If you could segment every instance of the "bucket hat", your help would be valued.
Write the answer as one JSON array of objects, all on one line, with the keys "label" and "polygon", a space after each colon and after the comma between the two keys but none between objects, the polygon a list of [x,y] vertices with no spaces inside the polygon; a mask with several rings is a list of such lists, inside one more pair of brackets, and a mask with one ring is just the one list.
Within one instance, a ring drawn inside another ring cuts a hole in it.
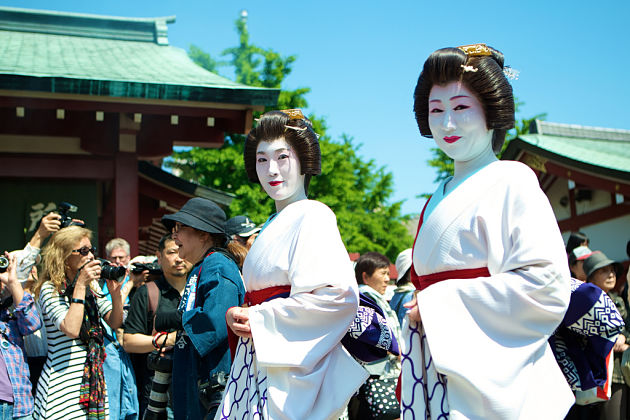
[{"label": "bucket hat", "polygon": [[242,237],[248,237],[261,230],[261,228],[251,221],[248,217],[243,215],[239,215],[227,220],[226,225],[226,233],[231,236],[232,235],[238,235]]},{"label": "bucket hat", "polygon": [[615,270],[617,277],[620,277],[623,271],[623,267],[621,263],[612,260],[607,257],[603,252],[599,251],[594,251],[589,257],[584,260],[583,269],[589,279],[593,273],[600,268],[610,265],[612,265]]},{"label": "bucket hat", "polygon": [[226,216],[223,210],[215,203],[207,199],[196,197],[187,201],[181,209],[176,213],[163,216],[161,221],[168,231],[171,231],[176,222],[186,225],[198,230],[210,233],[218,233],[225,234],[225,230]]}]

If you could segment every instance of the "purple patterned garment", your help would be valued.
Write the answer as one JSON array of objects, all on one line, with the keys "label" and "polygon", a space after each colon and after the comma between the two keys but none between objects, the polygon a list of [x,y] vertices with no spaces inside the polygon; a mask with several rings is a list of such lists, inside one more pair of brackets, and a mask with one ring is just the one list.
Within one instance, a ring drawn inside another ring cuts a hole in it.
[{"label": "purple patterned garment", "polygon": [[598,286],[571,278],[571,298],[568,310],[559,328],[549,340],[553,352],[569,384],[573,390],[586,390],[605,384],[607,377],[606,358],[610,353],[619,333],[623,330],[624,323],[612,300]]},{"label": "purple patterned garment", "polygon": [[360,292],[360,304],[354,321],[341,342],[349,353],[359,360],[367,363],[382,359],[386,357],[388,352],[399,354],[399,346],[396,338],[388,324],[385,316],[381,308],[371,299],[366,295]]}]

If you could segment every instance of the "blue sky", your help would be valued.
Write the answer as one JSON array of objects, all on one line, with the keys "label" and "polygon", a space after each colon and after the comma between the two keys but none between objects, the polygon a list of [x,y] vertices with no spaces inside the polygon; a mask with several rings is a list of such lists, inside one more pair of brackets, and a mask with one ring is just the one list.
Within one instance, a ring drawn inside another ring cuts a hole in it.
[{"label": "blue sky", "polygon": [[177,16],[176,22],[168,27],[171,45],[187,49],[192,43],[218,58],[221,51],[238,43],[234,23],[243,8],[249,12],[248,25],[252,42],[285,55],[297,55],[292,74],[286,79],[285,88],[310,87],[308,111],[326,117],[331,135],[337,140],[344,133],[355,138],[355,144],[362,144],[359,154],[394,173],[395,188],[394,201],[404,200],[403,213],[418,213],[424,201],[414,196],[434,190],[435,172],[426,165],[434,141],[420,137],[412,112],[412,92],[424,60],[434,49],[483,41],[502,51],[508,64],[520,71],[520,78],[513,82],[515,95],[524,103],[517,118],[525,118],[547,112],[547,121],[601,127],[630,129],[630,120],[625,102],[630,99],[630,36],[627,29],[630,4],[628,0],[613,0],[602,2],[530,0],[521,2],[493,1],[461,1],[437,2],[417,1],[363,2],[322,0],[315,2],[281,1],[202,1],[116,0],[87,2],[83,0],[32,0],[10,1],[0,1],[5,6],[136,17]]}]

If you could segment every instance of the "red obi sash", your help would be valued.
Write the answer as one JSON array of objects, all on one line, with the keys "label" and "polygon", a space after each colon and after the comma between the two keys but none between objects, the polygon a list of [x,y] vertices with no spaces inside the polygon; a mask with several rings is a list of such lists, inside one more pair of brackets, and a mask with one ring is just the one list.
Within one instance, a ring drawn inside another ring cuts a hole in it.
[{"label": "red obi sash", "polygon": [[[244,299],[244,303],[248,306],[253,306],[277,298],[287,298],[290,294],[291,286],[276,286],[250,292],[246,292]],[[227,337],[232,361],[234,360],[237,344],[238,346],[238,337],[227,325]]]},{"label": "red obi sash", "polygon": [[[412,264],[410,274],[410,278],[417,290],[422,290],[434,284],[444,280],[453,279],[468,279],[480,277],[489,277],[490,275],[487,267],[483,267],[468,269],[463,269],[440,272],[422,276],[417,275],[413,263]],[[423,223],[423,219],[425,211],[430,200],[430,197],[425,204],[420,216],[416,235],[412,249],[415,249],[415,245],[418,237],[419,232]]]},{"label": "red obi sash", "polygon": [[259,290],[248,292],[245,295],[244,302],[249,306],[257,305],[266,301],[281,297],[288,297],[291,290],[291,286],[275,286]]}]

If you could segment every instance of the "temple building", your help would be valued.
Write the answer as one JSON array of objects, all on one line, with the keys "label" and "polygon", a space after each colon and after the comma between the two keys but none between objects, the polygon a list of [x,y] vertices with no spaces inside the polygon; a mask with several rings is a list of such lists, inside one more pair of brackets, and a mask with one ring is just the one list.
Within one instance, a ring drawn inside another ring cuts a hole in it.
[{"label": "temple building", "polygon": [[0,186],[2,202],[0,217],[4,222],[2,248],[11,250],[23,247],[41,217],[61,202],[69,202],[79,208],[72,216],[82,220],[96,233],[94,242],[101,249],[112,237],[122,237],[130,242],[132,255],[152,252],[164,230],[158,221],[164,213],[175,211],[193,196],[207,197],[225,208],[234,197],[229,194],[182,180],[160,168],[162,159],[170,155],[174,146],[221,147],[226,133],[247,133],[252,126],[252,114],[276,103],[280,90],[245,86],[211,73],[193,63],[184,50],[168,45],[167,25],[174,23],[175,17],[145,18],[126,18],[0,7]]},{"label": "temple building", "polygon": [[541,187],[549,199],[565,240],[572,231],[581,231],[589,237],[592,250],[602,250],[609,258],[623,262],[628,269],[630,232],[630,130],[600,128],[554,123],[536,120],[532,124],[529,134],[519,136],[510,142],[502,158],[521,161],[531,167],[537,174]]}]

